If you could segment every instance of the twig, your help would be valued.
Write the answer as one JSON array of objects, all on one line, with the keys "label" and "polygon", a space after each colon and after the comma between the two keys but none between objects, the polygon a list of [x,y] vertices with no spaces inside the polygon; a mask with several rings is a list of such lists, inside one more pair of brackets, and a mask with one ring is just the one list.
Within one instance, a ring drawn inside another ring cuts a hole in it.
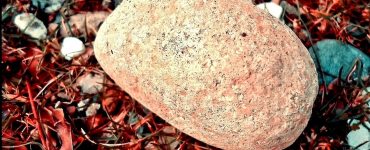
[{"label": "twig", "polygon": [[52,83],[57,80],[65,74],[62,74],[64,73],[60,74],[56,77],[55,77],[48,82],[39,92],[35,97],[34,99],[37,99],[39,95],[41,95],[42,92]]},{"label": "twig", "polygon": [[[24,146],[29,145],[35,145],[39,146],[42,150],[45,150],[43,146],[41,146],[43,145],[37,142],[29,142],[27,143],[26,143],[18,145],[13,145],[9,146],[5,145],[1,146],[2,148],[9,149],[18,149],[16,148]],[[2,140],[5,141],[10,142],[14,142],[14,141],[3,137]]]},{"label": "twig", "polygon": [[[300,21],[304,27],[308,34],[308,38],[311,44],[313,49],[312,48],[313,53],[315,56],[315,58],[318,64],[319,71],[321,75],[321,77],[324,83],[324,91],[323,93],[326,93],[327,92],[327,88],[325,78],[322,67],[321,66],[320,61],[317,56],[316,51],[316,46],[314,45],[313,44],[312,38],[307,26],[306,25],[301,17],[301,14],[298,10],[299,14],[298,17]],[[299,1],[296,1],[296,4],[298,9],[300,8]],[[322,94],[324,95],[326,94]]]},{"label": "twig", "polygon": [[94,144],[101,145],[107,147],[113,147],[126,146],[136,144],[148,139],[149,138],[150,138],[157,135],[158,134],[164,129],[162,128],[160,129],[150,135],[147,136],[143,138],[136,140],[138,141],[123,143],[114,144],[98,143],[96,142],[89,138],[89,137],[83,129],[81,127],[81,132],[85,138],[85,139]]},{"label": "twig", "polygon": [[89,137],[83,129],[81,127],[81,132],[85,138],[85,139],[94,144],[100,145],[108,147],[114,147],[125,146],[135,144],[134,142],[123,143],[115,144],[114,144],[98,143],[90,139]]},{"label": "twig", "polygon": [[39,118],[36,108],[34,100],[32,96],[31,88],[29,82],[30,81],[26,81],[26,85],[27,89],[30,102],[31,106],[32,112],[36,120],[36,126],[39,132],[38,131],[41,141],[42,145],[44,145],[45,146],[47,150],[49,150],[49,148],[47,144],[46,143],[44,133],[42,129],[42,128]]}]

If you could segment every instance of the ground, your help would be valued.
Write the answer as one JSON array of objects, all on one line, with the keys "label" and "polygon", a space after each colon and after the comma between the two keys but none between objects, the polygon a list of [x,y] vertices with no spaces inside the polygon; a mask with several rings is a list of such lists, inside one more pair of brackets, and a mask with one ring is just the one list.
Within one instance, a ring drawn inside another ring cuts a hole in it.
[{"label": "ground", "polygon": [[[75,14],[87,14],[87,12],[112,12],[117,1],[101,0],[67,0],[58,11],[48,14],[42,9],[30,5],[32,0],[7,0],[2,3],[2,59],[1,63],[2,91],[2,149],[11,149],[125,149],[217,149],[192,138],[182,133],[143,107],[117,86],[103,71],[94,57],[92,44],[99,26],[97,22],[79,23],[83,25],[70,26],[69,21]],[[307,48],[323,39],[337,39],[354,46],[370,56],[370,3],[366,0],[319,0],[315,1],[303,0],[286,0],[288,8],[284,16],[284,21],[298,36]],[[363,82],[340,81],[331,83],[327,86],[321,85],[320,92],[315,103],[312,116],[305,130],[295,143],[287,149],[337,149],[352,148],[347,143],[346,135],[352,130],[356,129],[359,124],[351,126],[347,124],[347,119],[359,119],[362,123],[369,120],[370,109],[363,104],[370,96],[361,96],[364,87],[370,87],[370,81],[366,78]],[[43,40],[34,40],[14,25],[13,21],[16,15],[23,12],[33,13],[48,29],[47,38]],[[64,59],[60,54],[63,39],[65,35],[73,36],[82,40],[86,48],[86,52],[70,61]],[[63,34],[62,30],[71,31]],[[257,4],[263,0],[256,0]]]}]

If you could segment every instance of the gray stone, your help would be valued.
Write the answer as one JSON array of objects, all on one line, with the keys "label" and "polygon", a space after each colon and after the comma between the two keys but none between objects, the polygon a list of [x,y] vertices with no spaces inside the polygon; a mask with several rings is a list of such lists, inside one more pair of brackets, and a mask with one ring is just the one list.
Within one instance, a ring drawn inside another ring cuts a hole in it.
[{"label": "gray stone", "polygon": [[85,74],[85,75],[78,78],[76,82],[77,86],[79,86],[81,90],[82,93],[87,94],[95,94],[99,92],[103,89],[104,77],[102,74],[96,74],[88,73],[90,74]]},{"label": "gray stone", "polygon": [[[347,136],[347,141],[349,145],[353,148],[357,147],[357,150],[369,150],[370,148],[370,131],[362,124],[360,124],[358,129],[350,131]],[[354,119],[350,125],[352,125],[359,124],[360,122],[361,121]],[[364,124],[368,127],[370,127],[370,125],[369,121],[366,121]],[[362,143],[366,142],[367,140],[367,143],[365,144]],[[362,144],[364,145],[361,145]]]},{"label": "gray stone", "polygon": [[[341,79],[345,80],[347,74],[349,73],[357,58],[362,62],[363,66],[362,70],[361,79],[369,75],[370,63],[370,57],[368,56],[360,50],[348,44],[341,42],[341,41],[330,39],[320,41],[314,45],[316,48],[310,47],[309,51],[316,65],[318,72],[319,70],[318,62],[320,62],[320,65],[324,73],[324,78],[327,85],[335,79],[339,77],[339,72],[341,67],[343,67]],[[319,80],[320,84],[323,83],[322,78],[319,72]],[[355,71],[354,78],[359,76]],[[314,51],[316,54],[315,56]]]},{"label": "gray stone", "polygon": [[14,19],[14,23],[24,34],[28,35],[33,38],[36,39],[40,40],[41,39],[45,39],[47,36],[47,29],[43,22],[37,18],[33,14],[29,13],[20,13],[22,14],[18,14]]},{"label": "gray stone", "polygon": [[97,103],[91,103],[87,108],[85,112],[85,113],[87,117],[96,115],[96,113],[97,113],[101,106],[101,104]]}]

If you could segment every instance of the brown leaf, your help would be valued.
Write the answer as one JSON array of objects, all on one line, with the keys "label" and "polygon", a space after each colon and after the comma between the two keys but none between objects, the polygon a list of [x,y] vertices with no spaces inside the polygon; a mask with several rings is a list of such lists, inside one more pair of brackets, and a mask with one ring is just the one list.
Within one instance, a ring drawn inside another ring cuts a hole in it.
[{"label": "brown leaf", "polygon": [[320,26],[319,25],[318,29],[320,32],[325,32],[325,31],[327,27],[328,21],[324,19],[322,21],[321,19]]},{"label": "brown leaf", "polygon": [[52,113],[53,111],[53,116],[55,120],[55,124],[54,124],[56,128],[58,134],[62,142],[62,146],[61,146],[60,150],[72,150],[73,148],[71,130],[71,126],[65,120],[63,109],[60,108],[54,109],[51,108]]},{"label": "brown leaf", "polygon": [[[88,117],[87,118],[85,122],[89,130],[91,130],[99,127],[105,124],[106,122],[107,124],[107,119],[100,114],[96,114],[96,115]],[[97,130],[96,132],[98,132]]]}]

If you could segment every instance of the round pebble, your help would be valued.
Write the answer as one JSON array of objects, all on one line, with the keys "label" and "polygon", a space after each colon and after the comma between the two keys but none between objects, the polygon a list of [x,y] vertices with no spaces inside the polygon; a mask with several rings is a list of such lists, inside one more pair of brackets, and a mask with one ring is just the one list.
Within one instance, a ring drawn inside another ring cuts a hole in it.
[{"label": "round pebble", "polygon": [[61,50],[61,55],[67,60],[72,60],[73,58],[78,56],[84,53],[85,51],[85,47],[83,42],[77,38],[73,37],[67,37],[63,39]]}]

